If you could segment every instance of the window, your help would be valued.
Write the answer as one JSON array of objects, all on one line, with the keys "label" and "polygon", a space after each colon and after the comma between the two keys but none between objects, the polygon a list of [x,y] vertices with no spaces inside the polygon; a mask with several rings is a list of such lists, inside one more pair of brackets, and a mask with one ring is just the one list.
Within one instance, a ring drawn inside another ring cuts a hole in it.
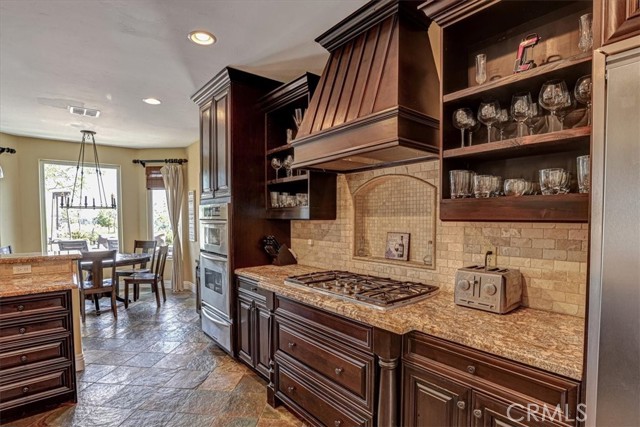
[{"label": "window", "polygon": [[[119,237],[119,222],[120,206],[116,209],[67,209],[60,206],[67,197],[71,199],[76,173],[76,163],[66,162],[41,161],[41,175],[43,218],[43,244],[46,250],[58,250],[58,240],[85,240],[88,244],[90,249],[106,248],[110,246],[117,245]],[[88,207],[100,206],[100,195],[97,182],[95,169],[91,166],[85,166],[83,182],[83,197]],[[107,199],[102,202],[109,205],[112,197],[119,201],[119,168],[114,166],[106,166],[101,164],[102,178]]]},{"label": "window", "polygon": [[173,237],[168,211],[166,192],[164,189],[149,189],[150,197],[150,233],[152,238],[158,241],[158,245],[163,245],[170,244],[169,251],[171,253],[172,249]]}]

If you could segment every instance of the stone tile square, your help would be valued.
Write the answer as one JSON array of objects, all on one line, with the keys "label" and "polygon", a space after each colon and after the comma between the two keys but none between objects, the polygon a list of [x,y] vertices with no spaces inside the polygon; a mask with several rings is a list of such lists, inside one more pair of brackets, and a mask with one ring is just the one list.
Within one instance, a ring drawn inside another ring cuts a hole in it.
[{"label": "stone tile square", "polygon": [[95,383],[79,392],[78,397],[79,404],[93,406],[107,406],[106,404],[118,394],[124,387],[124,385],[118,384],[105,384]]},{"label": "stone tile square", "polygon": [[170,421],[167,425],[167,427],[210,427],[213,423],[215,419],[215,416],[183,413],[177,413]]},{"label": "stone tile square", "polygon": [[221,414],[223,410],[226,406],[230,398],[230,394],[225,392],[202,390],[194,390],[184,403],[178,410],[178,412],[206,415],[214,415]]},{"label": "stone tile square", "polygon": [[90,382],[95,382],[99,380],[117,368],[117,366],[110,365],[106,365],[88,364],[83,371],[77,372],[77,378],[79,381]]},{"label": "stone tile square", "polygon": [[141,410],[136,410],[118,427],[147,427],[145,426],[161,427],[168,426],[171,420],[176,414],[172,412],[153,411]]},{"label": "stone tile square", "polygon": [[209,375],[209,371],[201,371],[181,370],[176,373],[168,382],[164,384],[164,387],[186,389],[194,389],[198,387]]},{"label": "stone tile square", "polygon": [[127,366],[147,367],[151,367],[155,365],[160,360],[165,357],[165,353],[138,353],[133,357],[129,359],[123,364]]},{"label": "stone tile square", "polygon": [[147,398],[143,404],[138,409],[153,410],[159,410],[171,412],[176,412],[189,398],[194,393],[190,390],[168,388],[158,388],[156,392]]},{"label": "stone tile square", "polygon": [[230,391],[234,390],[244,375],[244,372],[232,372],[221,371],[215,369],[198,388],[200,389],[209,390]]}]

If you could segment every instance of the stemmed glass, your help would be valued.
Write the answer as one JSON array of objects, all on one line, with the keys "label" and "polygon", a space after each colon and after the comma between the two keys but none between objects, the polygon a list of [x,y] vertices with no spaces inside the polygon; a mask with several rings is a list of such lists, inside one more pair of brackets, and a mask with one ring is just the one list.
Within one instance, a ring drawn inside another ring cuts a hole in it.
[{"label": "stemmed glass", "polygon": [[557,110],[561,108],[567,104],[569,96],[569,92],[565,83],[564,80],[552,80],[546,82],[542,85],[538,99],[538,102],[541,107],[549,111],[555,120]]},{"label": "stemmed glass", "polygon": [[478,112],[478,120],[483,124],[487,126],[487,142],[491,142],[491,129],[493,124],[498,120],[498,116],[500,113],[500,107],[499,102],[494,100],[494,101],[481,102]]},{"label": "stemmed glass", "polygon": [[462,108],[454,111],[453,116],[453,124],[455,128],[460,129],[461,133],[461,147],[464,147],[464,134],[465,130],[469,129],[473,126],[475,121],[472,110],[468,108]]},{"label": "stemmed glass", "polygon": [[473,145],[472,144],[473,133],[477,131],[480,127],[480,125],[479,121],[472,117],[470,121],[471,122],[471,126],[469,129],[469,146]]},{"label": "stemmed glass", "polygon": [[582,104],[586,104],[587,110],[587,125],[591,125],[591,108],[592,86],[592,82],[591,75],[586,75],[579,78],[576,83],[574,90],[574,95],[576,100]]},{"label": "stemmed glass", "polygon": [[292,168],[293,160],[294,160],[292,155],[287,155],[283,162],[282,161],[282,165],[285,169],[287,178],[292,176],[291,166]]},{"label": "stemmed glass", "polygon": [[525,122],[529,117],[531,109],[532,101],[530,93],[526,92],[527,93],[519,93],[512,96],[511,112],[512,116],[517,123],[517,136],[522,138],[525,134]]},{"label": "stemmed glass", "polygon": [[532,103],[530,107],[526,122],[527,125],[529,130],[529,135],[533,135],[534,133],[534,127],[535,123],[534,121],[539,115],[539,111],[538,106],[536,103]]},{"label": "stemmed glass", "polygon": [[575,109],[576,102],[572,99],[570,92],[564,105],[557,109],[556,114],[560,123],[560,130],[564,130],[564,119],[571,111]]},{"label": "stemmed glass", "polygon": [[278,179],[279,170],[283,167],[282,162],[279,158],[274,157],[271,161],[271,165],[276,171],[276,179]]},{"label": "stemmed glass", "polygon": [[504,137],[504,130],[506,126],[510,119],[510,117],[507,109],[501,109],[496,123],[496,127],[499,131],[499,135],[500,141],[502,141]]}]

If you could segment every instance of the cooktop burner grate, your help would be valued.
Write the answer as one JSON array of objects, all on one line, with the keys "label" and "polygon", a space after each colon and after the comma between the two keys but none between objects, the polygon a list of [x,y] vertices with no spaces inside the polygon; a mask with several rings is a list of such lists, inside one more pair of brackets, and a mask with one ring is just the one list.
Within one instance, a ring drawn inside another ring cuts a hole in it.
[{"label": "cooktop burner grate", "polygon": [[289,283],[315,289],[321,292],[380,308],[395,307],[416,301],[433,295],[439,290],[436,286],[410,281],[401,281],[368,275],[364,275],[343,271],[321,271],[297,276],[292,276],[285,279]]}]

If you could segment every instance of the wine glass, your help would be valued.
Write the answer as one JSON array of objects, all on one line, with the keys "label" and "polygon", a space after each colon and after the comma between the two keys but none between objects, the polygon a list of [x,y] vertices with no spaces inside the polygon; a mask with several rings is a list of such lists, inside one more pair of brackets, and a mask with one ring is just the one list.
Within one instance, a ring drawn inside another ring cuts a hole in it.
[{"label": "wine glass", "polygon": [[524,122],[528,119],[531,110],[532,102],[531,96],[529,92],[524,93],[517,93],[512,96],[511,111],[512,116],[517,123],[517,136],[522,138],[525,134],[525,126]]},{"label": "wine glass", "polygon": [[471,109],[467,108],[461,108],[454,111],[453,116],[453,124],[455,128],[460,129],[461,133],[461,147],[464,147],[464,134],[465,130],[473,126],[472,120],[475,121],[473,118],[473,113]]},{"label": "wine glass", "polygon": [[528,112],[527,117],[526,123],[528,127],[529,131],[529,135],[533,135],[534,134],[534,130],[535,120],[539,115],[539,111],[537,103],[532,103]]},{"label": "wine glass", "polygon": [[566,101],[561,107],[556,110],[556,114],[558,119],[560,123],[560,130],[564,130],[564,119],[571,111],[575,109],[576,104],[574,99],[572,98],[570,92]]},{"label": "wine glass", "polygon": [[469,128],[469,146],[473,145],[472,144],[473,133],[477,131],[480,127],[480,125],[479,121],[472,117],[471,116],[470,122],[471,124]]},{"label": "wine glass", "polygon": [[500,112],[500,106],[498,101],[492,100],[494,101],[481,102],[478,112],[478,120],[483,124],[487,126],[487,142],[491,142],[491,129],[493,124],[498,120],[498,116]]},{"label": "wine glass", "polygon": [[591,125],[591,108],[592,86],[592,82],[591,75],[586,75],[579,78],[576,83],[574,90],[574,95],[576,100],[582,104],[586,104],[587,110],[587,125]]},{"label": "wine glass", "polygon": [[564,80],[552,80],[546,82],[542,85],[538,99],[538,102],[541,107],[549,111],[553,118],[555,119],[557,110],[565,106],[569,97],[569,92],[565,83]]},{"label": "wine glass", "polygon": [[279,171],[282,167],[282,161],[278,158],[274,157],[271,161],[271,165],[276,171],[276,179],[278,179],[278,175]]},{"label": "wine glass", "polygon": [[283,162],[282,161],[282,165],[285,169],[287,178],[292,176],[291,166],[292,168],[293,160],[294,160],[292,155],[287,155]]},{"label": "wine glass", "polygon": [[501,109],[496,123],[496,127],[499,131],[499,137],[501,141],[503,140],[504,136],[504,130],[506,126],[506,125],[510,120],[510,118],[509,113],[507,109]]}]

